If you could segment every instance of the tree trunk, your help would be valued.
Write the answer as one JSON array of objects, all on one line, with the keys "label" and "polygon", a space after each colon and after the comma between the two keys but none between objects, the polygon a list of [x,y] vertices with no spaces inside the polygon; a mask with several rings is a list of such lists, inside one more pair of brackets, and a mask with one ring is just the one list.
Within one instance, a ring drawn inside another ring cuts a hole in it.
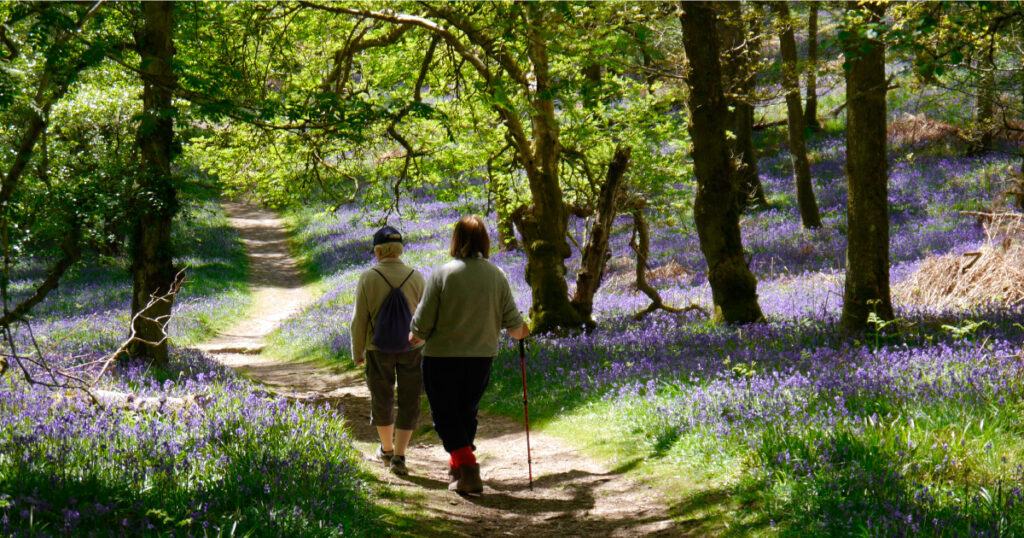
[{"label": "tree trunk", "polygon": [[751,102],[751,94],[756,82],[756,75],[752,66],[751,56],[756,54],[750,49],[754,46],[745,34],[741,7],[739,2],[723,2],[716,5],[722,10],[723,16],[719,23],[724,52],[722,65],[724,90],[728,95],[730,109],[728,123],[734,136],[730,141],[731,150],[738,158],[739,162],[736,169],[740,209],[741,213],[752,199],[757,206],[764,207],[768,205],[757,169],[757,161],[752,139],[754,108]]},{"label": "tree trunk", "polygon": [[171,230],[173,219],[179,207],[170,164],[177,150],[174,139],[172,93],[176,80],[171,64],[173,53],[173,2],[142,2],[143,26],[135,35],[136,46],[141,57],[140,70],[143,83],[143,111],[136,137],[141,157],[138,178],[135,220],[132,233],[132,260],[133,291],[131,308],[134,322],[132,329],[137,340],[128,349],[132,356],[148,358],[157,365],[166,365],[168,352],[164,332],[172,307],[171,301],[151,301],[151,296],[167,294],[175,278],[171,240]]},{"label": "tree trunk", "polygon": [[995,81],[994,44],[990,43],[986,60],[982,62],[982,66],[985,70],[982,75],[982,82],[976,99],[975,120],[975,128],[979,131],[976,137],[972,137],[973,143],[970,153],[975,154],[986,153],[992,151],[994,138],[994,121]]},{"label": "tree trunk", "polygon": [[821,228],[821,221],[813,190],[806,150],[805,131],[800,95],[797,52],[793,28],[788,5],[784,2],[776,2],[771,4],[780,17],[780,46],[783,63],[783,85],[785,89],[788,115],[788,132],[794,177],[802,223],[805,228]]},{"label": "tree trunk", "polygon": [[[893,319],[889,282],[889,234],[887,184],[885,50],[882,42],[864,37],[854,27],[851,31],[852,36],[842,43],[849,68],[845,74],[847,93],[846,165],[848,189],[848,244],[846,256],[846,276],[841,327],[848,331],[859,331],[865,328],[869,315],[873,312],[882,319]],[[868,23],[881,21],[885,8],[883,4],[873,3],[849,9],[865,9]]]},{"label": "tree trunk", "polygon": [[598,202],[589,236],[582,253],[581,266],[577,274],[576,287],[571,303],[583,318],[588,326],[596,325],[592,319],[593,305],[593,298],[602,281],[609,253],[608,247],[611,231],[617,211],[617,204],[620,197],[622,181],[628,166],[632,148],[618,146],[609,164],[605,182],[601,186]]},{"label": "tree trunk", "polygon": [[567,240],[568,216],[559,181],[558,165],[560,157],[559,130],[555,116],[546,44],[543,32],[545,6],[537,3],[527,3],[525,7],[529,24],[529,44],[527,52],[532,65],[536,91],[532,94],[531,109],[532,143],[517,141],[517,153],[527,176],[533,200],[527,211],[521,213],[518,224],[527,256],[526,279],[531,288],[532,296],[531,318],[533,331],[543,333],[562,328],[576,328],[584,326],[584,319],[570,304],[564,260],[572,254]]},{"label": "tree trunk", "polygon": [[727,105],[722,89],[722,75],[719,60],[719,45],[714,8],[711,2],[682,2],[681,19],[684,49],[690,64],[686,77],[690,90],[688,101],[690,116],[689,133],[693,142],[694,169],[698,187],[694,205],[694,217],[702,252],[708,265],[708,276],[717,316],[727,322],[754,322],[763,318],[757,299],[755,278],[750,271],[744,256],[739,225],[739,214],[733,168],[725,132]]},{"label": "tree trunk", "polygon": [[820,7],[820,1],[810,1],[808,7],[809,11],[808,20],[808,42],[807,75],[805,110],[804,116],[807,127],[815,131],[821,130],[817,115],[817,79],[818,53],[818,14]]},{"label": "tree trunk", "polygon": [[[1022,152],[1021,150],[1021,174],[1020,181],[1017,185],[1017,192],[1014,196],[1015,200],[1017,203],[1017,210],[1024,212],[1024,140],[1021,143]],[[1021,92],[1021,108],[1024,108],[1024,89]]]}]

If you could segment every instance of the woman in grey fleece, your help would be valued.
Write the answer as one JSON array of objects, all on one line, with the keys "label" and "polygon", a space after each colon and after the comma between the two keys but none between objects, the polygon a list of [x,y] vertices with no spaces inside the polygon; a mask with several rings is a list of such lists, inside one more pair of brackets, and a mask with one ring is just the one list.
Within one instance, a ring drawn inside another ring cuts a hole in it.
[{"label": "woman in grey fleece", "polygon": [[434,271],[427,280],[422,297],[411,321],[410,343],[415,345],[424,340],[422,366],[423,380],[435,428],[450,456],[449,471],[452,480],[449,488],[461,494],[477,494],[483,491],[479,468],[473,452],[479,402],[488,384],[493,357],[497,355],[500,332],[504,328],[513,338],[524,339],[529,331],[516,306],[506,275],[489,261],[489,237],[483,221],[478,215],[463,216],[454,226],[450,254],[454,259]]}]

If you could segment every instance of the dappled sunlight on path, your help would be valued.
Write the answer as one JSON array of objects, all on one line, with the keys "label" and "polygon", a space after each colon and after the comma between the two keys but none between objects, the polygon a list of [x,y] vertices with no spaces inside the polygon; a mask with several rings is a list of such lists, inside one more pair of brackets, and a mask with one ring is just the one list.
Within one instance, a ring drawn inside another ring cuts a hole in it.
[{"label": "dappled sunlight on path", "polygon": [[[554,437],[535,432],[532,436],[534,488],[529,490],[524,429],[521,421],[501,416],[481,416],[476,447],[485,488],[482,496],[464,498],[448,490],[447,457],[434,430],[425,404],[407,456],[411,475],[398,477],[367,457],[367,465],[380,481],[390,484],[399,494],[377,500],[386,506],[405,505],[424,519],[415,529],[401,529],[402,534],[433,536],[675,536],[687,534],[673,523],[668,507],[659,500],[660,494],[650,486],[624,477],[621,470],[613,470],[584,456]],[[198,348],[212,355],[214,359],[265,385],[268,391],[301,400],[325,403],[345,414],[357,447],[365,454],[373,454],[377,447],[376,429],[369,425],[370,397],[362,375],[312,362],[283,362],[260,355],[266,337],[281,321],[310,304],[312,297],[302,286],[301,275],[289,254],[282,224],[271,212],[240,203],[223,204],[246,245],[251,265],[251,281],[255,291],[254,307],[246,319]]]}]

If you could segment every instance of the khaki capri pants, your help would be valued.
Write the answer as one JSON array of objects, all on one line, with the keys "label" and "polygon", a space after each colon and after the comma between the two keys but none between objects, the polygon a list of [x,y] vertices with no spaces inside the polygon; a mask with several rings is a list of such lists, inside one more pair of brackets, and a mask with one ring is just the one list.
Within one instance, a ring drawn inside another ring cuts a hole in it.
[{"label": "khaki capri pants", "polygon": [[[420,399],[423,389],[421,366],[422,357],[420,347],[409,351],[398,353],[387,353],[371,350],[366,350],[366,381],[371,394],[371,411],[370,424],[374,426],[388,426],[394,424],[397,429],[410,430],[415,428],[420,412]],[[397,416],[395,412],[396,395],[396,380],[397,382]]]}]

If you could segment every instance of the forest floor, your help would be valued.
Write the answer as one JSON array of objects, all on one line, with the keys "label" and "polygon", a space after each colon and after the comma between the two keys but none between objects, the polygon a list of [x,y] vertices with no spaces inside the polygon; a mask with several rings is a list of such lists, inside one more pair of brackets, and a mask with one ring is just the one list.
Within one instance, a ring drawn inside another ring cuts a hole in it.
[{"label": "forest floor", "polygon": [[533,431],[531,438],[534,482],[532,492],[528,487],[527,451],[523,423],[508,417],[481,414],[476,450],[485,487],[482,496],[462,497],[448,490],[447,457],[435,432],[425,405],[407,457],[411,475],[404,477],[393,475],[372,458],[378,444],[376,429],[369,425],[370,398],[363,375],[313,362],[284,361],[261,355],[265,337],[284,319],[302,309],[315,298],[303,285],[300,270],[289,254],[285,229],[274,213],[245,203],[230,202],[223,204],[233,226],[238,229],[250,259],[250,278],[256,300],[247,318],[199,347],[219,362],[266,386],[267,390],[296,399],[326,402],[344,414],[359,448],[376,478],[399,493],[379,500],[400,512],[422,518],[422,524],[402,532],[421,535],[498,536],[502,535],[583,536],[675,536],[688,534],[673,521],[659,491],[650,485],[625,477],[623,469],[613,469],[584,455],[563,440]]}]

